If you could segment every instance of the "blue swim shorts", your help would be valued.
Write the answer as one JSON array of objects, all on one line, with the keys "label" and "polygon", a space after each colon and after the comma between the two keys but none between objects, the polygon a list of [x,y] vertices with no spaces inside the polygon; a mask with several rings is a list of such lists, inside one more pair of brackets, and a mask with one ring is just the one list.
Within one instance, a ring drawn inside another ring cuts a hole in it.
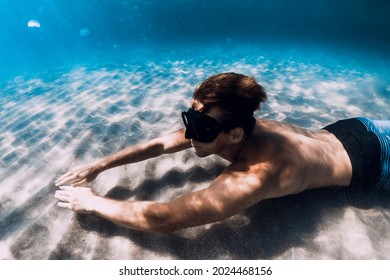
[{"label": "blue swim shorts", "polygon": [[352,164],[352,179],[350,185],[352,187],[374,188],[383,189],[383,188],[390,189],[390,121],[384,120],[371,120],[367,118],[360,117],[351,119],[341,120],[323,128],[335,135],[343,145],[349,156]]}]

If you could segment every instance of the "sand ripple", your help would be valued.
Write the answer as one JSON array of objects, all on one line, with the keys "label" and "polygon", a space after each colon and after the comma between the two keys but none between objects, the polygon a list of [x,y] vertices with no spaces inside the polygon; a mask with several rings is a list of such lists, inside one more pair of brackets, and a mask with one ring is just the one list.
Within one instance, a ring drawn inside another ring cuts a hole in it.
[{"label": "sand ripple", "polygon": [[[213,55],[183,56],[182,60],[172,59],[140,60],[119,65],[76,66],[71,69],[60,69],[33,77],[23,76],[15,78],[2,87],[0,103],[0,259],[168,259],[249,258],[291,259],[295,258],[354,259],[390,258],[390,233],[389,197],[382,194],[351,194],[338,190],[325,190],[309,192],[297,196],[268,201],[224,222],[196,228],[165,236],[126,230],[93,216],[77,215],[56,206],[54,180],[69,167],[107,155],[129,145],[161,135],[181,127],[180,112],[186,108],[196,84],[208,76],[223,71],[234,71],[256,76],[269,92],[269,99],[258,116],[289,122],[313,129],[317,129],[340,118],[362,115],[373,118],[389,118],[389,82],[381,76],[361,68],[335,66],[291,58],[254,54],[223,56],[217,50]],[[99,176],[93,185],[97,192],[124,199],[151,199],[166,201],[185,192],[204,187],[222,170],[225,163],[216,158],[197,159],[190,151],[111,170]]]}]

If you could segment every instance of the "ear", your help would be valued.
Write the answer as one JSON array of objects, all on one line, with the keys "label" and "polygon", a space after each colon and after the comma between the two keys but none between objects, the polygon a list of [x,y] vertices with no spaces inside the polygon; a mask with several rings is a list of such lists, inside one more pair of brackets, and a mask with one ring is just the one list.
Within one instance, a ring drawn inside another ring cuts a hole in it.
[{"label": "ear", "polygon": [[232,129],[229,134],[230,135],[230,139],[233,145],[234,144],[239,144],[237,143],[241,142],[244,137],[245,133],[243,128],[239,127]]}]

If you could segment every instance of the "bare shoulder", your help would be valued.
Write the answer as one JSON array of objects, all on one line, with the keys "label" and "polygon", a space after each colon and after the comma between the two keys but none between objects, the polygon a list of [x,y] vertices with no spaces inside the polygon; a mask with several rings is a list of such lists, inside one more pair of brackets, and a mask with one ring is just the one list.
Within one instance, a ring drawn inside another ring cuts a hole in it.
[{"label": "bare shoulder", "polygon": [[252,167],[245,168],[240,164],[233,163],[224,170],[210,185],[205,191],[207,198],[218,203],[225,214],[229,213],[231,215],[239,212],[262,200],[263,200],[262,181],[262,177],[255,173]]},{"label": "bare shoulder", "polygon": [[272,156],[273,152],[266,152],[269,154],[252,152],[248,149],[243,158],[232,164],[224,171],[225,180],[234,184],[238,188],[244,191],[242,195],[253,195],[253,198],[257,200],[257,202],[268,198],[281,196],[280,187],[281,189],[281,178],[285,176],[283,173],[286,169],[287,164],[277,160]]},{"label": "bare shoulder", "polygon": [[231,169],[240,173],[242,177],[250,178],[251,181],[256,182],[257,188],[260,188],[264,198],[277,197],[297,192],[299,187],[297,186],[303,186],[301,170],[304,165],[302,158],[304,158],[304,152],[300,150],[303,147],[307,147],[307,139],[310,139],[309,131],[283,123],[271,121],[259,121],[252,135],[248,140],[236,162],[230,166]]},{"label": "bare shoulder", "polygon": [[223,172],[218,179],[226,184],[229,184],[244,196],[247,195],[253,196],[257,201],[267,198],[270,186],[275,186],[276,180],[278,173],[275,162],[276,162],[272,156],[272,153],[268,152],[254,151],[249,143],[243,150],[239,157],[229,166]]}]

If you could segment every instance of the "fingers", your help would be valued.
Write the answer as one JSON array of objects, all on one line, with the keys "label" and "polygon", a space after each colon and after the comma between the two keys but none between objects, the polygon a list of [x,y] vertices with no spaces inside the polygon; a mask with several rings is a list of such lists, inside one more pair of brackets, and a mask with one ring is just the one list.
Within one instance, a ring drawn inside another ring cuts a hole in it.
[{"label": "fingers", "polygon": [[62,201],[66,201],[69,202],[71,189],[70,188],[72,187],[68,186],[61,186],[60,189],[55,192],[54,197]]},{"label": "fingers", "polygon": [[66,192],[56,191],[54,197],[60,200],[64,200],[63,201],[69,198],[69,196]]},{"label": "fingers", "polygon": [[55,181],[55,185],[58,186],[66,185],[74,183],[73,184],[76,186],[80,186],[84,184],[88,183],[87,179],[80,175],[80,172],[68,172],[60,177]]},{"label": "fingers", "polygon": [[57,187],[58,186],[69,184],[75,182],[79,178],[79,174],[74,172],[68,172],[57,179],[55,183]]},{"label": "fingers", "polygon": [[83,180],[73,183],[72,186],[77,187],[78,187],[88,184],[88,180],[87,179],[83,179]]},{"label": "fingers", "polygon": [[63,208],[66,208],[71,209],[71,204],[70,203],[58,202],[57,205]]},{"label": "fingers", "polygon": [[71,184],[75,184],[75,186],[80,186],[94,180],[100,172],[96,167],[94,164],[87,164],[72,169],[61,176],[55,181],[55,185],[58,186]]},{"label": "fingers", "polygon": [[71,186],[67,185],[61,185],[63,186],[59,186],[59,189],[63,190],[70,191],[74,189],[74,185],[69,185]]},{"label": "fingers", "polygon": [[68,186],[60,186],[59,189],[55,192],[54,197],[61,201],[56,204],[60,207],[65,208],[78,212],[83,212],[92,211],[91,204],[91,200],[95,195],[91,188],[85,187],[75,187],[74,185]]},{"label": "fingers", "polygon": [[69,190],[66,188],[64,188],[69,186],[64,186],[60,188],[62,189],[57,191],[56,190],[54,197],[60,200],[61,201],[57,203],[57,205],[63,208],[66,208],[71,209],[71,204],[69,200],[70,200],[70,198],[68,192]]},{"label": "fingers", "polygon": [[59,177],[57,178],[56,183],[64,180],[67,180],[67,178],[72,176],[75,172],[76,174],[76,169],[74,168],[70,170],[69,170],[65,173]]},{"label": "fingers", "polygon": [[69,173],[67,173],[63,175],[58,178],[55,182],[56,186],[60,186],[66,184],[67,184],[68,179],[67,178],[69,175]]},{"label": "fingers", "polygon": [[54,195],[54,197],[60,200],[70,202],[72,198],[73,197],[78,194],[83,193],[85,193],[86,190],[91,190],[90,188],[86,187],[78,187],[77,189],[75,185],[70,185],[72,186],[60,186],[59,189],[61,190],[57,190]]},{"label": "fingers", "polygon": [[61,190],[57,190],[53,196],[61,201],[57,203],[57,205],[63,208],[67,208],[73,210],[72,204],[73,200],[73,194],[75,190],[75,188],[72,184],[71,186],[60,186],[59,189]]}]

